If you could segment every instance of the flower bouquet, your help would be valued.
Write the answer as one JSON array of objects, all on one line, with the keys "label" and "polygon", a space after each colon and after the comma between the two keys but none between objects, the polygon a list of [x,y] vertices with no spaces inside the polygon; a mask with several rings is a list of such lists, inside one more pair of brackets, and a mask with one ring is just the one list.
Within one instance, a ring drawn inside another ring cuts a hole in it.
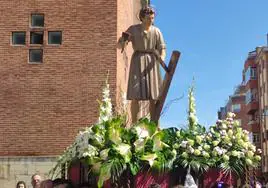
[{"label": "flower bouquet", "polygon": [[234,120],[234,114],[229,113],[227,119],[218,121],[216,125],[211,126],[208,132],[202,125],[198,124],[195,108],[195,100],[193,94],[193,87],[190,88],[189,97],[188,126],[184,129],[173,128],[163,129],[159,129],[155,123],[146,118],[141,119],[129,128],[126,127],[126,117],[125,113],[114,114],[109,93],[109,85],[106,81],[106,85],[103,90],[103,98],[99,108],[100,114],[98,122],[90,126],[79,132],[74,141],[64,152],[59,158],[57,164],[51,171],[52,177],[61,172],[62,166],[70,167],[77,160],[88,168],[88,176],[95,176],[97,180],[95,187],[128,187],[133,184],[136,187],[145,187],[153,183],[157,183],[164,187],[170,187],[170,178],[180,178],[169,173],[183,168],[183,172],[189,171],[193,175],[196,182],[200,179],[201,175],[213,168],[222,170],[223,174],[229,174],[234,173],[241,176],[246,167],[256,167],[261,159],[259,155],[260,151],[256,151],[256,147],[249,142],[248,132],[242,129],[238,122]]}]

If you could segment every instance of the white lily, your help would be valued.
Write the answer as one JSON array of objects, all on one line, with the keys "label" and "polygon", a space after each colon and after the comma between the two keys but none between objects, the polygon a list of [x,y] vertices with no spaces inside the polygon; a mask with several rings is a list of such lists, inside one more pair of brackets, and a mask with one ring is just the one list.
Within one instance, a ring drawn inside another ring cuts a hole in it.
[{"label": "white lily", "polygon": [[135,129],[137,132],[138,137],[140,138],[144,138],[149,137],[149,132],[147,130],[143,129],[140,127],[135,127]]},{"label": "white lily", "polygon": [[150,154],[144,155],[140,158],[143,160],[148,161],[150,166],[153,166],[154,162],[157,157],[158,156],[154,153],[155,154]]},{"label": "white lily", "polygon": [[130,161],[131,157],[131,146],[127,144],[122,143],[117,146],[115,148],[122,157],[124,157],[125,161],[128,162]]}]

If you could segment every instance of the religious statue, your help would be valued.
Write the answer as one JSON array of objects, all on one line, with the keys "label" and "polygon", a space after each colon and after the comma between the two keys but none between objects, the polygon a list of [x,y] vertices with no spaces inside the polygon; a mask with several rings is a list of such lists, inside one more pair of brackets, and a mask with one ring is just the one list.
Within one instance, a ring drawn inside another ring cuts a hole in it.
[{"label": "religious statue", "polygon": [[131,114],[137,117],[131,117],[134,119],[141,118],[137,115],[142,108],[140,102],[145,101],[149,102],[149,108],[151,119],[157,121],[155,118],[155,105],[157,101],[161,91],[162,79],[160,73],[160,63],[162,66],[166,55],[166,46],[161,31],[153,24],[155,16],[155,11],[151,6],[146,6],[141,9],[139,13],[139,18],[141,23],[136,25],[132,25],[123,33],[118,42],[118,46],[123,51],[127,44],[131,42],[134,51],[132,55],[130,66],[128,83],[127,92],[127,100],[132,100],[133,103],[140,106],[138,111]]},{"label": "religious statue", "polygon": [[197,188],[197,185],[196,185],[194,180],[191,174],[190,173],[190,168],[188,168],[186,177],[184,187],[187,188]]}]

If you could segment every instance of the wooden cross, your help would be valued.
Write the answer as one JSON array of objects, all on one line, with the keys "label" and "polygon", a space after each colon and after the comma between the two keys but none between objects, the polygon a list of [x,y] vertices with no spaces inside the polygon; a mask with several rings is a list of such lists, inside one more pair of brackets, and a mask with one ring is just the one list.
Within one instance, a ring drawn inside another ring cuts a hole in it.
[{"label": "wooden cross", "polygon": [[172,54],[169,64],[166,70],[166,72],[163,83],[162,88],[159,99],[158,99],[156,103],[156,107],[154,117],[152,117],[152,120],[158,123],[160,116],[162,110],[165,102],[170,85],[176,68],[180,56],[180,52],[178,51],[173,51]]}]

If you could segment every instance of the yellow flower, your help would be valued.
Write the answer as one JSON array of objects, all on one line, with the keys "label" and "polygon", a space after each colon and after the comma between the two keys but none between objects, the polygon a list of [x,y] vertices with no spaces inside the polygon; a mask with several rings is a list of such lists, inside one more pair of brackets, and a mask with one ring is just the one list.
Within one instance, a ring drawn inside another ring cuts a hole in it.
[{"label": "yellow flower", "polygon": [[201,154],[200,150],[196,149],[194,152],[195,155],[198,156]]},{"label": "yellow flower", "polygon": [[218,138],[222,137],[221,136],[219,133],[215,132],[215,136]]},{"label": "yellow flower", "polygon": [[254,155],[255,154],[251,151],[248,151],[247,154],[248,157],[252,158]]},{"label": "yellow flower", "polygon": [[181,156],[185,158],[188,158],[188,154],[185,152],[183,152]]},{"label": "yellow flower", "polygon": [[230,144],[231,139],[227,136],[226,135],[223,139],[224,142],[228,144],[229,142]]},{"label": "yellow flower", "polygon": [[246,141],[249,141],[249,139],[248,135],[243,135],[243,139]]},{"label": "yellow flower", "polygon": [[235,157],[239,155],[240,154],[236,151],[233,151],[231,152],[232,156],[236,156]]},{"label": "yellow flower", "polygon": [[233,133],[234,132],[230,129],[229,131],[228,129],[228,133],[227,131],[228,136],[232,137]]},{"label": "yellow flower", "polygon": [[216,140],[212,142],[213,146],[217,146],[219,143],[220,142]]},{"label": "yellow flower", "polygon": [[262,160],[261,159],[261,156],[257,155],[256,157],[255,155],[255,159],[258,161]]},{"label": "yellow flower", "polygon": [[191,146],[195,145],[194,144],[194,140],[190,139],[186,139],[188,140],[188,144]]},{"label": "yellow flower", "polygon": [[227,129],[227,125],[224,123],[222,123],[221,126],[222,129]]},{"label": "yellow flower", "polygon": [[234,113],[230,112],[228,112],[227,115],[228,118],[234,118],[236,115]]},{"label": "yellow flower", "polygon": [[178,149],[180,147],[178,143],[174,144],[173,148]]},{"label": "yellow flower", "polygon": [[205,158],[209,158],[210,156],[208,152],[203,151],[202,154]]},{"label": "yellow flower", "polygon": [[241,139],[242,136],[241,133],[236,133],[235,137],[237,138],[235,139]]},{"label": "yellow flower", "polygon": [[248,149],[248,143],[247,142],[243,142],[242,146],[246,149]]},{"label": "yellow flower", "polygon": [[223,157],[224,161],[229,161],[229,156],[228,156],[224,154]]},{"label": "yellow flower", "polygon": [[252,166],[253,163],[252,160],[247,158],[246,160],[245,160],[247,165]]},{"label": "yellow flower", "polygon": [[199,145],[202,141],[202,140],[201,136],[196,136],[196,141]]},{"label": "yellow flower", "polygon": [[211,147],[207,144],[205,144],[204,147],[204,149],[208,151],[210,148]]},{"label": "yellow flower", "polygon": [[218,152],[217,154],[217,151],[213,150],[215,151],[212,151],[212,155],[215,156],[217,156]]}]

